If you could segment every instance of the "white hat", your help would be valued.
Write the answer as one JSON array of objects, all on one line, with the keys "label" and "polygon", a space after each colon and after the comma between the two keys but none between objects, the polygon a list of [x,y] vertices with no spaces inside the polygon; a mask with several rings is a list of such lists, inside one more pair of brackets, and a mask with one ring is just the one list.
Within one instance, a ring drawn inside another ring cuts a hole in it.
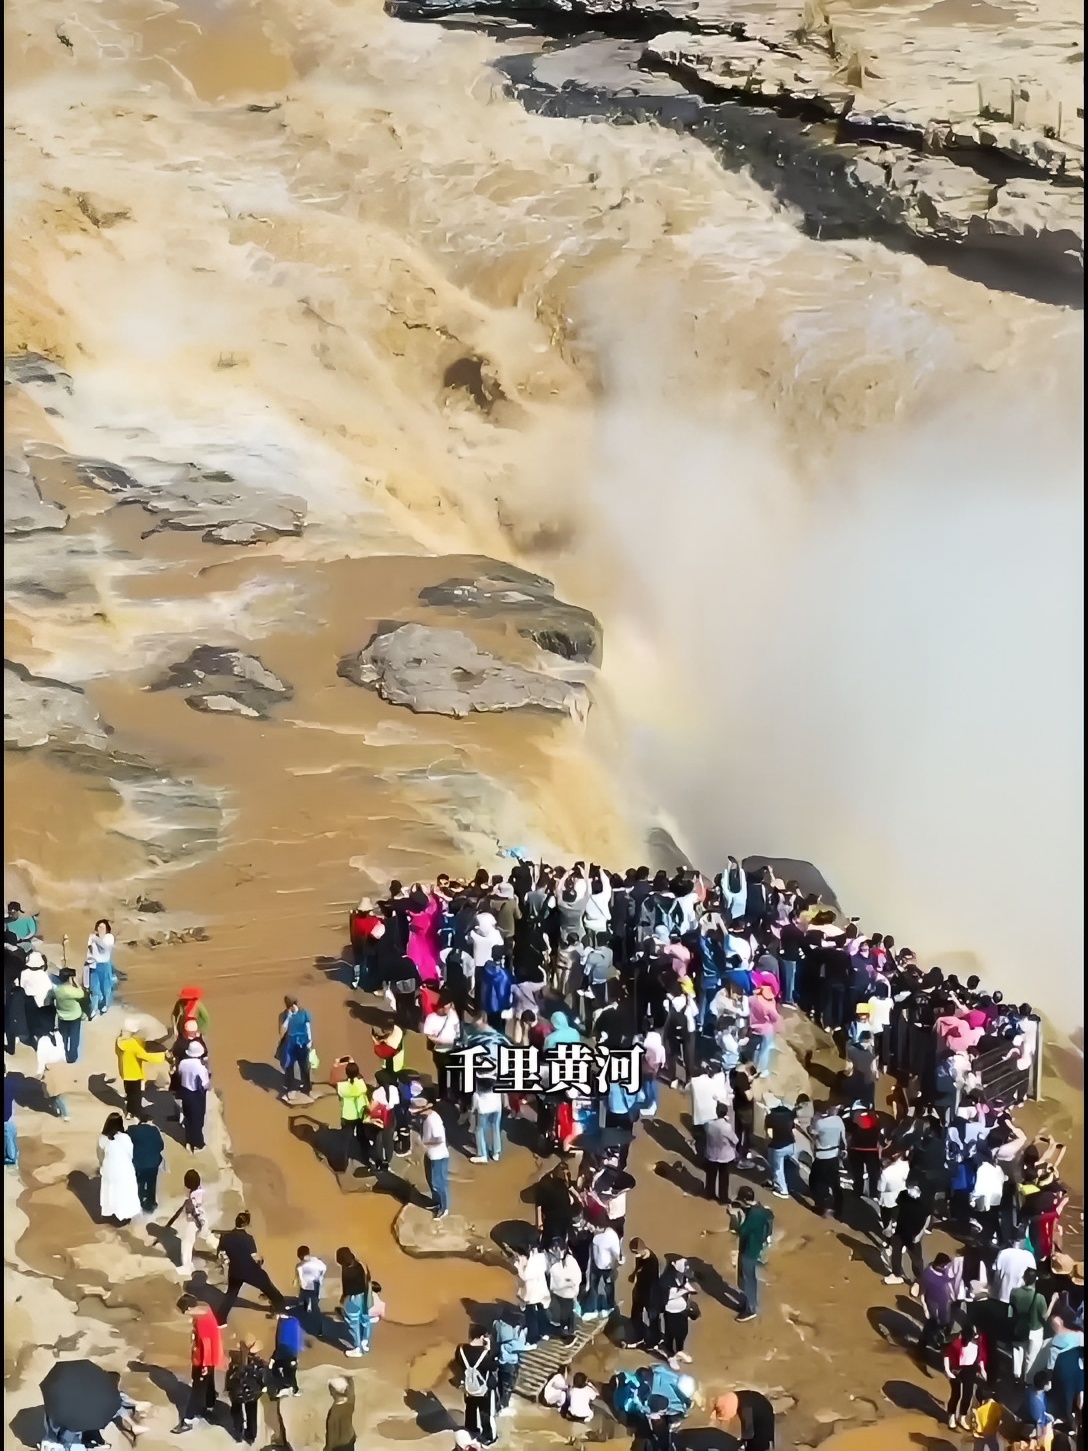
[{"label": "white hat", "polygon": [[126,1018],[123,1022],[122,1029],[124,1034],[132,1036],[138,1034],[140,1025],[138,1019],[132,1018]]},{"label": "white hat", "polygon": [[191,1057],[199,1057],[203,1055],[204,1050],[201,1044],[197,1042],[191,1042],[187,1045],[186,1052],[186,1056]]},{"label": "white hat", "polygon": [[690,1375],[685,1374],[679,1377],[677,1383],[677,1388],[684,1397],[689,1400],[694,1397],[697,1387],[695,1379]]},{"label": "white hat", "polygon": [[31,951],[26,959],[26,966],[33,969],[37,968],[41,968],[45,966],[45,958],[40,952]]}]

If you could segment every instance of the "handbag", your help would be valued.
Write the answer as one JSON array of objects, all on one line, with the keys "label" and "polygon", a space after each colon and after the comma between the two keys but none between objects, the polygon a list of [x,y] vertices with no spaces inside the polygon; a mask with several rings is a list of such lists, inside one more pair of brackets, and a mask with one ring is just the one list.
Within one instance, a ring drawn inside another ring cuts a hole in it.
[{"label": "handbag", "polygon": [[698,1303],[694,1300],[689,1300],[687,1308],[688,1317],[690,1321],[697,1321],[701,1316],[701,1309]]},{"label": "handbag", "polygon": [[320,1060],[315,1049],[311,1046],[308,1056],[308,1063],[311,1071],[317,1070],[320,1066]]},{"label": "handbag", "polygon": [[369,1315],[372,1319],[379,1320],[385,1318],[387,1311],[386,1305],[384,1300],[380,1295],[374,1294],[368,1311]]}]

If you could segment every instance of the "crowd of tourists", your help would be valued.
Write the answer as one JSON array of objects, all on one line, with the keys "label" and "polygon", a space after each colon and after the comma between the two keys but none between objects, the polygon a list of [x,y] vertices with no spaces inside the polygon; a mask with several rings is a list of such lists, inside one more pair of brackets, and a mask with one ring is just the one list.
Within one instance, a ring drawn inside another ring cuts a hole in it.
[{"label": "crowd of tourists", "polygon": [[[882,1254],[887,1285],[909,1282],[920,1322],[914,1353],[937,1359],[949,1380],[947,1423],[985,1445],[1079,1446],[1083,1392],[1083,1269],[1061,1248],[1071,1197],[1060,1176],[1064,1146],[1021,1132],[1014,1111],[1032,1093],[1040,1044],[1038,1017],[978,981],[919,967],[913,951],[843,918],[814,891],[731,857],[713,882],[694,871],[609,873],[592,862],[557,868],[516,859],[508,873],[391,886],[380,902],[364,899],[350,917],[352,987],[378,997],[387,1010],[372,1032],[375,1074],[345,1055],[323,1076],[339,1099],[342,1159],[380,1177],[419,1140],[434,1218],[451,1214],[450,1137],[468,1126],[480,1167],[502,1157],[514,1118],[554,1163],[534,1185],[535,1221],[509,1250],[517,1300],[491,1323],[471,1326],[453,1364],[465,1401],[458,1447],[494,1446],[532,1353],[546,1340],[568,1345],[572,1359],[599,1324],[646,1362],[598,1387],[566,1361],[546,1379],[538,1397],[571,1423],[626,1425],[643,1451],[669,1451],[697,1407],[746,1451],[775,1447],[775,1408],[760,1390],[737,1386],[708,1401],[689,1369],[688,1331],[700,1312],[699,1268],[685,1256],[626,1237],[633,1141],[677,1093],[686,1099],[704,1196],[723,1208],[719,1228],[735,1242],[734,1308],[740,1324],[760,1315],[763,1267],[774,1258],[776,1197],[864,1227]],[[326,1263],[300,1245],[294,1285],[282,1292],[265,1270],[244,1213],[228,1231],[212,1236],[196,1166],[177,1212],[182,1280],[201,1236],[227,1267],[227,1290],[217,1309],[184,1299],[193,1327],[192,1394],[176,1432],[213,1413],[224,1326],[244,1285],[266,1299],[276,1316],[276,1343],[267,1361],[252,1341],[237,1346],[225,1386],[239,1440],[253,1441],[258,1400],[275,1404],[298,1389],[293,1370],[307,1333],[363,1357],[385,1312],[380,1287],[350,1248],[335,1251],[340,1294],[333,1320],[322,1307]],[[146,1074],[165,1068],[186,1148],[200,1154],[211,1080],[203,994],[188,987],[177,996],[168,1042],[146,1042],[137,1019],[124,1019],[115,1047],[126,1112],[110,1114],[99,1142],[102,1216],[123,1223],[156,1207],[163,1141],[148,1112]],[[108,1009],[114,988],[110,923],[95,924],[82,974],[47,963],[34,920],[12,903],[5,930],[5,1035],[9,1053],[20,1039],[33,1047],[53,1110],[64,1117],[66,1075],[79,1061],[80,1021]],[[806,1014],[838,1044],[843,1072],[824,1100],[775,1092],[777,1058],[790,1014]],[[288,1103],[314,1096],[315,1024],[307,1005],[289,996],[279,1017],[279,1061]],[[407,1067],[408,1034],[426,1039],[432,1072]],[[19,1154],[6,1075],[5,1162]],[[939,1226],[951,1252],[926,1256],[926,1237]],[[333,1410],[342,1416],[348,1393],[333,1389]]]}]

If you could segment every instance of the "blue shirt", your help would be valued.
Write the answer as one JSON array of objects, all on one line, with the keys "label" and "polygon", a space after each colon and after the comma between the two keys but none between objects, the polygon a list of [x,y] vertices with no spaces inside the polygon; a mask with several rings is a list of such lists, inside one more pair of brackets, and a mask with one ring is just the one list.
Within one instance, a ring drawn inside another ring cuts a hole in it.
[{"label": "blue shirt", "polygon": [[309,1043],[311,1035],[311,1017],[308,1011],[300,1008],[288,1017],[285,1024],[286,1038],[293,1043]]},{"label": "blue shirt", "polygon": [[1025,1395],[1023,1409],[1023,1419],[1025,1423],[1035,1428],[1040,1428],[1045,1424],[1047,1417],[1045,1398],[1045,1392],[1033,1387],[1028,1389]]},{"label": "blue shirt", "polygon": [[494,1326],[494,1340],[499,1363],[505,1365],[517,1365],[522,1355],[527,1349],[527,1336],[525,1328],[512,1326],[503,1321],[497,1321]]}]

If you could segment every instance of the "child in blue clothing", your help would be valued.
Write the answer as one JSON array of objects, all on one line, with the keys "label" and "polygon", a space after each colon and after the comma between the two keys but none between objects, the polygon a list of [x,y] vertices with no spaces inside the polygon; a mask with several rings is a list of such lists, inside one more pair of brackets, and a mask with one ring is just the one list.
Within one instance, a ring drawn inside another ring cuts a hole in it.
[{"label": "child in blue clothing", "polygon": [[275,1348],[270,1364],[272,1395],[278,1398],[288,1395],[296,1396],[300,1394],[297,1382],[297,1362],[305,1344],[303,1328],[297,1316],[286,1310],[277,1316]]}]

